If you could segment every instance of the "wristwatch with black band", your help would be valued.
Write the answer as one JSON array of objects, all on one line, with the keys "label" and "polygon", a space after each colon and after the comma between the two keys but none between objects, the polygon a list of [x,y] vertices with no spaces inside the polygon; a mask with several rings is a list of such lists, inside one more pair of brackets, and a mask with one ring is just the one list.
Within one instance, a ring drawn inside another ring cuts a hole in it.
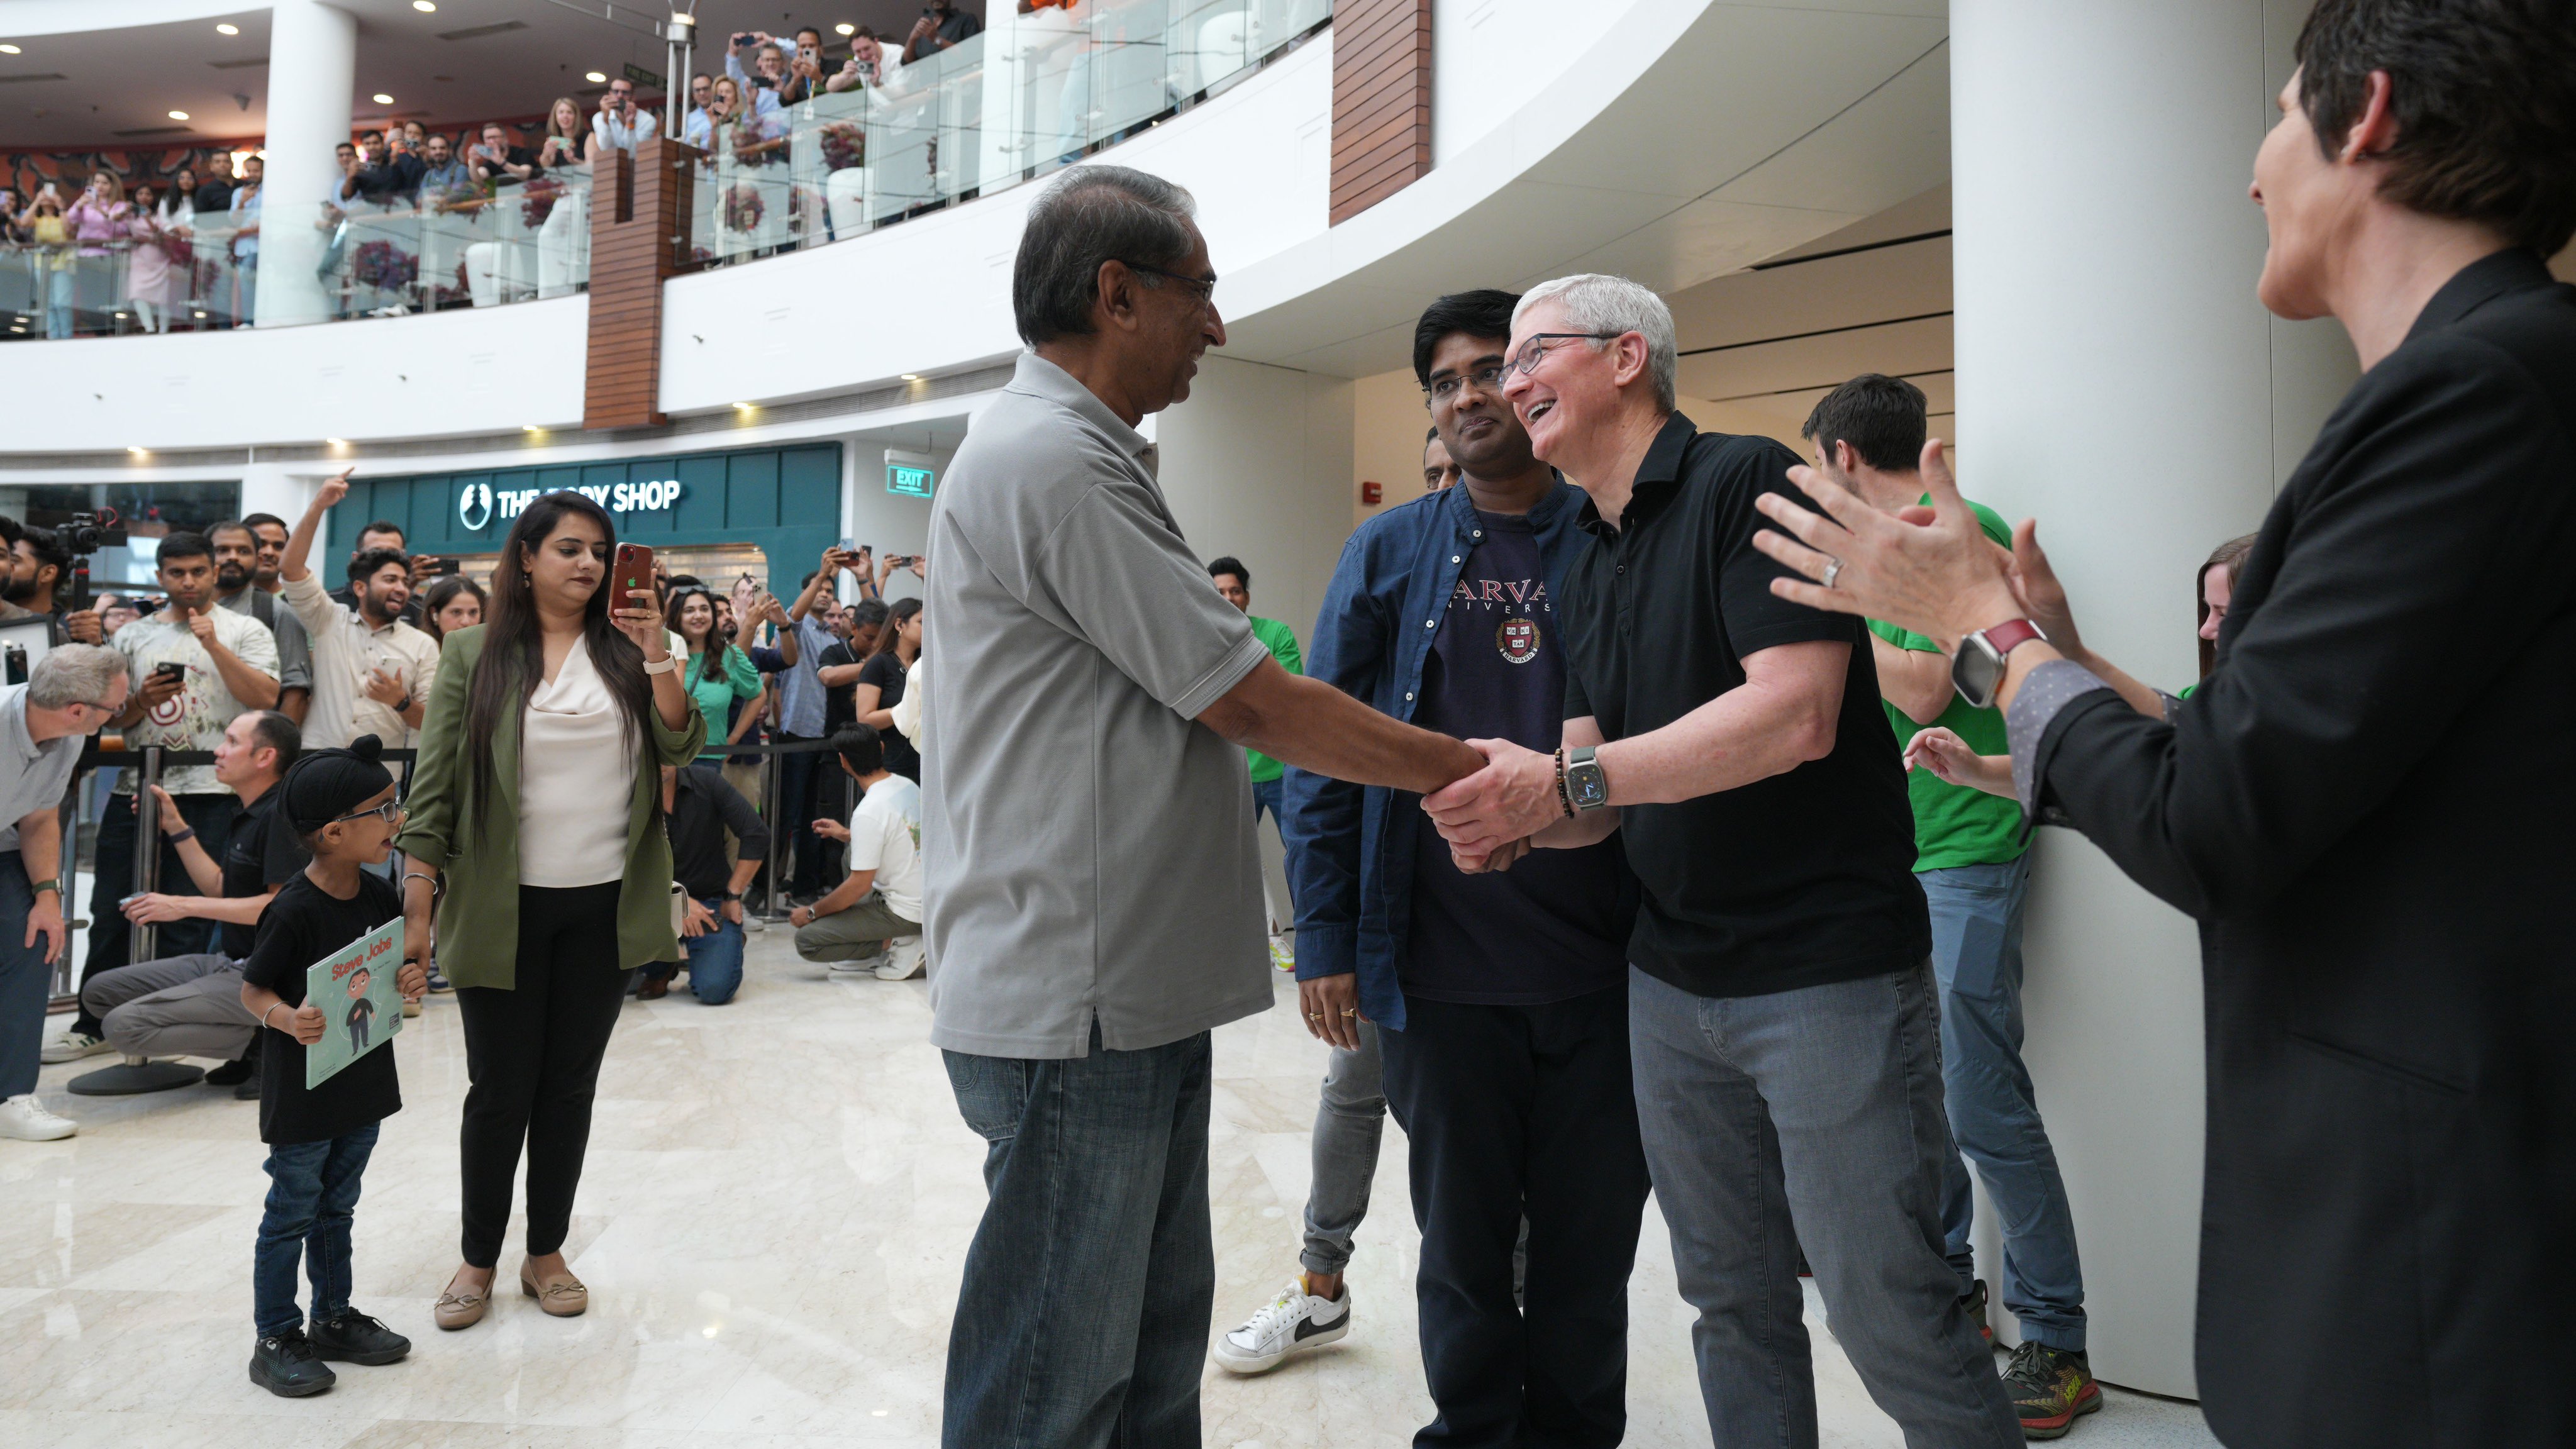
[{"label": "wristwatch with black band", "polygon": [[1974,709],[1990,709],[2006,672],[2006,657],[2014,648],[2031,641],[2047,642],[2044,634],[2028,619],[2014,619],[1965,636],[1953,660],[1951,674],[1957,694]]}]

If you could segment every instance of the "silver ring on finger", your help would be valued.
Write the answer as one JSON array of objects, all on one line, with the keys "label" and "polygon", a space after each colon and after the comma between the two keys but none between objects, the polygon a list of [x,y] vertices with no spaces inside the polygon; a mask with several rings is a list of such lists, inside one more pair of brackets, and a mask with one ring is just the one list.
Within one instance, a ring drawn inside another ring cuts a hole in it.
[{"label": "silver ring on finger", "polygon": [[1836,557],[1828,556],[1828,562],[1820,580],[1822,587],[1830,590],[1835,588],[1838,576],[1843,567],[1843,561]]}]

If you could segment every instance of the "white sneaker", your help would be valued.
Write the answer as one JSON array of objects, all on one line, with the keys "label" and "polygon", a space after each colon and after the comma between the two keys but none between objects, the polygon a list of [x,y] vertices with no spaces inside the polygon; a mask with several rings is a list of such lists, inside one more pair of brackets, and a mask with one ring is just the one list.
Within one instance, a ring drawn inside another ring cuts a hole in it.
[{"label": "white sneaker", "polygon": [[1350,1328],[1352,1296],[1346,1283],[1339,1301],[1306,1293],[1301,1279],[1292,1281],[1281,1295],[1253,1315],[1244,1325],[1219,1337],[1212,1350],[1219,1365],[1237,1374],[1259,1374],[1271,1370],[1293,1354],[1340,1340]]},{"label": "white sneaker", "polygon": [[879,980],[904,981],[922,973],[926,964],[926,950],[919,935],[897,938],[887,943],[888,949],[873,972]]},{"label": "white sneaker", "polygon": [[404,999],[401,1004],[401,1015],[406,1018],[419,1018],[423,1012],[422,1004],[417,1000]]},{"label": "white sneaker", "polygon": [[0,1104],[0,1137],[31,1141],[52,1141],[74,1136],[78,1130],[77,1123],[49,1112],[33,1094],[10,1097]]},{"label": "white sneaker", "polygon": [[47,1065],[60,1064],[110,1052],[115,1049],[103,1037],[67,1029],[44,1042],[40,1054],[41,1063]]},{"label": "white sneaker", "polygon": [[873,974],[890,960],[888,952],[881,950],[875,954],[854,960],[842,961],[837,960],[826,963],[828,977],[835,978]]}]

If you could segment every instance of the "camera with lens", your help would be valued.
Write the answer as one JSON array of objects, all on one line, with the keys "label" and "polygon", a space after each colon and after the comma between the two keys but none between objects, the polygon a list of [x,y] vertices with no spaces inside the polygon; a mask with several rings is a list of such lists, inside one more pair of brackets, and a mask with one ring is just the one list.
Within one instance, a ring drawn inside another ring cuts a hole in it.
[{"label": "camera with lens", "polygon": [[121,520],[113,509],[103,507],[94,512],[76,513],[56,529],[57,538],[64,549],[72,554],[92,554],[104,547],[124,546],[128,536],[119,525]]}]

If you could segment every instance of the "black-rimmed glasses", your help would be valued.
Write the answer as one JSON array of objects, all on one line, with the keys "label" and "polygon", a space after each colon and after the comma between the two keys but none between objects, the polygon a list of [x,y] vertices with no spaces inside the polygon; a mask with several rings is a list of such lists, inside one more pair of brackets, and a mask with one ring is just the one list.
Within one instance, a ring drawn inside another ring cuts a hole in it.
[{"label": "black-rimmed glasses", "polygon": [[1539,345],[1554,340],[1610,340],[1627,334],[1623,332],[1561,332],[1534,334],[1527,339],[1507,364],[1507,369],[1528,376],[1553,349]]},{"label": "black-rimmed glasses", "polygon": [[1219,280],[1215,277],[1194,277],[1164,269],[1119,259],[1133,271],[1177,281],[1196,290],[1202,303],[1212,304],[1214,288]]},{"label": "black-rimmed glasses", "polygon": [[403,811],[400,801],[386,801],[380,806],[357,811],[334,818],[330,823],[342,823],[374,816],[380,818],[388,825],[398,824]]}]

